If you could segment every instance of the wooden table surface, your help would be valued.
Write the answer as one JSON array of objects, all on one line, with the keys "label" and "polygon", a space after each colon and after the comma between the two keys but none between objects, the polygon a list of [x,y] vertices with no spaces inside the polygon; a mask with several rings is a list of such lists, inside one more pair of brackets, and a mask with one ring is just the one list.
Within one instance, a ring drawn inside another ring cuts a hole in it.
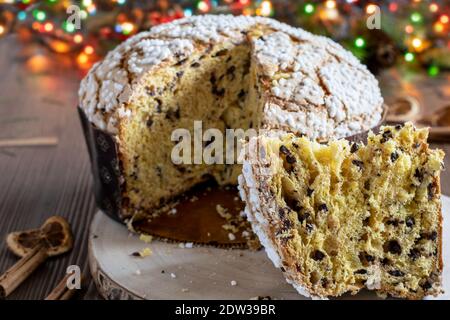
[{"label": "wooden table surface", "polygon": [[[64,275],[68,265],[78,265],[87,277],[83,291],[78,294],[78,298],[95,299],[100,298],[90,277],[87,256],[87,244],[90,221],[96,209],[93,194],[93,184],[90,171],[88,156],[76,109],[78,88],[82,73],[75,68],[66,65],[67,61],[55,61],[47,58],[44,49],[39,55],[39,48],[23,49],[13,35],[0,40],[0,139],[40,137],[57,137],[59,141],[55,147],[38,147],[6,148],[0,149],[0,238],[4,239],[8,232],[38,227],[50,215],[61,215],[67,218],[72,226],[75,238],[75,246],[71,252],[61,257],[49,260],[8,298],[13,299],[43,299]],[[380,78],[383,93],[388,103],[397,95],[406,92],[415,95],[422,104],[430,108],[440,107],[450,102],[449,74],[432,79],[422,75],[404,74],[396,70],[391,70],[384,73]],[[0,272],[4,271],[18,259],[8,251],[3,239],[0,243]],[[450,171],[444,171],[442,175],[442,189],[444,194],[450,194]],[[450,153],[450,144],[437,144],[436,146]],[[446,167],[450,167],[449,157],[445,157]]]}]

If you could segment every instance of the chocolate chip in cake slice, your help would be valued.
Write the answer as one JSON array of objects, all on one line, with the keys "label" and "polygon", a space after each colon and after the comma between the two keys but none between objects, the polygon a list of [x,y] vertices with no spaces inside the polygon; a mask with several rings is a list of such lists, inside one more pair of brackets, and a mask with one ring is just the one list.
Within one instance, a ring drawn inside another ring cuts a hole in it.
[{"label": "chocolate chip in cake slice", "polygon": [[415,224],[415,220],[414,217],[410,216],[409,216],[405,219],[405,223],[408,228],[412,228]]},{"label": "chocolate chip in cake slice", "polygon": [[391,162],[395,162],[399,157],[399,154],[396,152],[392,152],[390,156]]},{"label": "chocolate chip in cake slice", "polygon": [[382,144],[386,142],[387,141],[392,138],[392,132],[389,130],[387,130],[382,133],[382,138],[380,139],[380,143],[382,143]]},{"label": "chocolate chip in cake slice", "polygon": [[307,188],[306,193],[308,197],[311,197],[312,193],[313,195],[314,189],[308,188]]},{"label": "chocolate chip in cake slice", "polygon": [[423,181],[424,175],[422,171],[420,170],[418,169],[420,168],[416,168],[414,175],[415,178],[421,183]]},{"label": "chocolate chip in cake slice", "polygon": [[351,153],[354,153],[359,150],[360,147],[359,144],[355,143],[353,143],[350,150]]},{"label": "chocolate chip in cake slice", "polygon": [[321,261],[325,258],[325,254],[323,252],[319,250],[315,250],[312,254],[312,256],[311,256],[313,260],[317,261]]},{"label": "chocolate chip in cake slice", "polygon": [[385,250],[393,254],[400,254],[402,253],[402,249],[398,241],[396,240],[391,240],[385,243]]},{"label": "chocolate chip in cake slice", "polygon": [[287,163],[292,164],[296,163],[296,158],[292,155],[287,155],[286,158]]},{"label": "chocolate chip in cake slice", "polygon": [[389,274],[395,277],[402,277],[406,274],[405,273],[399,270],[392,270],[387,272],[389,273]]},{"label": "chocolate chip in cake slice", "polygon": [[428,281],[426,281],[422,284],[420,285],[422,289],[426,291],[432,288],[432,286],[431,282],[427,280]]},{"label": "chocolate chip in cake slice", "polygon": [[436,185],[435,187],[434,183],[429,183],[431,184],[428,184],[427,188],[428,196],[428,200],[430,200],[431,201],[434,197],[434,195],[436,191]]},{"label": "chocolate chip in cake slice", "polygon": [[364,165],[363,161],[357,160],[352,160],[352,164],[353,164],[358,167],[360,171],[363,169]]},{"label": "chocolate chip in cake slice", "polygon": [[310,233],[314,230],[314,225],[311,223],[306,223],[306,230],[309,234]]},{"label": "chocolate chip in cake slice", "polygon": [[320,204],[318,207],[318,211],[328,212],[328,208],[326,204],[324,203]]},{"label": "chocolate chip in cake slice", "polygon": [[398,130],[402,129],[404,126],[404,124],[402,123],[397,124],[395,125],[395,129]]},{"label": "chocolate chip in cake slice", "polygon": [[307,212],[303,213],[302,215],[302,213],[298,213],[297,216],[300,223],[300,224],[304,222],[302,221],[308,220],[306,219],[310,218],[310,214]]},{"label": "chocolate chip in cake slice", "polygon": [[200,67],[200,63],[199,62],[195,62],[191,64],[190,67],[195,68],[196,68]]},{"label": "chocolate chip in cake slice", "polygon": [[408,257],[414,261],[418,258],[419,258],[421,254],[420,250],[416,248],[412,248],[409,253],[408,256]]},{"label": "chocolate chip in cake slice", "polygon": [[289,150],[286,146],[282,145],[281,145],[279,149],[282,154],[286,155],[290,155],[290,151]]},{"label": "chocolate chip in cake slice", "polygon": [[226,55],[228,53],[228,49],[223,49],[218,51],[212,56],[214,57],[218,57]]},{"label": "chocolate chip in cake slice", "polygon": [[367,274],[367,270],[365,269],[360,269],[358,270],[357,270],[353,273],[362,275],[364,274]]}]

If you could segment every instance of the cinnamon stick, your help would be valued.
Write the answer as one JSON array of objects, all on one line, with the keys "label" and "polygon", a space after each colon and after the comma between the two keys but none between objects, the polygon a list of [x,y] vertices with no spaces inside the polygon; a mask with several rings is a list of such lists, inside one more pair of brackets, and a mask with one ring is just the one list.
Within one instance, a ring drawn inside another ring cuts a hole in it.
[{"label": "cinnamon stick", "polygon": [[50,293],[45,299],[46,300],[68,300],[72,298],[76,291],[76,289],[69,289],[67,286],[67,282],[69,278],[72,275],[68,274],[67,274]]},{"label": "cinnamon stick", "polygon": [[47,259],[47,249],[43,246],[39,244],[34,247],[30,252],[23,257],[14,265],[3,274],[0,278],[0,299],[4,299],[20,285],[33,271]]}]

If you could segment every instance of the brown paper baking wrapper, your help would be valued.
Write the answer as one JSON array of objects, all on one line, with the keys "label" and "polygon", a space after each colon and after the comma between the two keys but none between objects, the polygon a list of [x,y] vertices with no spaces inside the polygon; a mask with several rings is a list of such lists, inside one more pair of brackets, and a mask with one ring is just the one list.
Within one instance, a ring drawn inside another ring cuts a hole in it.
[{"label": "brown paper baking wrapper", "polygon": [[[241,247],[246,246],[247,240],[241,236],[245,228],[239,228],[239,232],[233,232],[235,239],[230,239],[228,230],[223,227],[228,222],[217,213],[216,207],[218,203],[232,215],[239,215],[245,204],[234,199],[238,196],[235,186],[227,190],[207,185],[203,185],[192,190],[181,199],[175,208],[177,214],[162,214],[148,222],[148,219],[133,221],[133,228],[137,231],[164,239],[175,241],[226,247]],[[83,110],[78,107],[79,114],[90,157],[92,171],[94,182],[95,197],[97,205],[102,211],[117,221],[124,223],[123,216],[121,212],[121,192],[118,147],[114,136],[105,131],[96,128],[87,118]],[[363,142],[367,140],[368,131],[346,138],[354,142]],[[385,107],[382,120],[378,126],[374,127],[372,131],[377,132],[384,121],[387,111],[387,107]],[[193,197],[199,198],[195,201],[191,201]]]}]

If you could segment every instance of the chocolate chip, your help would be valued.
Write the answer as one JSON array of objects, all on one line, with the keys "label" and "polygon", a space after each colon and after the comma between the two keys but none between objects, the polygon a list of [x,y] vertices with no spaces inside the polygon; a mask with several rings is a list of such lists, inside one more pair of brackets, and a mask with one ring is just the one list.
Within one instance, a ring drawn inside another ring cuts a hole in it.
[{"label": "chocolate chip", "polygon": [[419,258],[421,254],[420,250],[416,248],[412,248],[409,253],[408,256],[414,261],[418,258]]},{"label": "chocolate chip", "polygon": [[419,148],[421,144],[420,143],[416,143],[412,146],[416,149]]},{"label": "chocolate chip", "polygon": [[286,231],[292,228],[292,223],[290,219],[288,218],[287,218],[283,220],[283,227]]},{"label": "chocolate chip", "polygon": [[156,98],[155,100],[157,103],[156,109],[157,113],[161,113],[162,111],[162,101],[160,99]]},{"label": "chocolate chip", "polygon": [[364,165],[364,163],[362,161],[358,160],[352,160],[352,163],[356,166],[361,170],[363,169]]},{"label": "chocolate chip", "polygon": [[178,71],[176,74],[177,77],[180,78],[184,75],[184,71]]},{"label": "chocolate chip", "polygon": [[328,212],[328,208],[326,204],[320,204],[318,207],[318,211],[323,211]]},{"label": "chocolate chip", "polygon": [[146,125],[149,129],[151,127],[153,123],[153,119],[149,118],[146,122]]},{"label": "chocolate chip", "polygon": [[298,215],[298,218],[299,222],[301,223],[306,220],[310,217],[310,214],[307,212],[302,214],[300,213],[298,213],[297,217]]},{"label": "chocolate chip", "polygon": [[409,216],[405,219],[405,223],[407,227],[411,228],[415,225],[415,221],[414,217],[410,216]]},{"label": "chocolate chip", "polygon": [[238,98],[241,99],[246,96],[246,92],[242,89],[238,94]]},{"label": "chocolate chip", "polygon": [[314,190],[315,189],[307,188],[306,192],[308,197],[309,197],[313,194]]},{"label": "chocolate chip", "polygon": [[422,171],[417,168],[416,169],[414,175],[415,179],[416,177],[417,179],[420,183],[423,181],[424,176]]},{"label": "chocolate chip", "polygon": [[429,233],[421,233],[420,236],[420,240],[424,239],[429,240],[435,241],[437,238],[437,232],[435,231],[433,231]]},{"label": "chocolate chip", "polygon": [[435,183],[430,183],[430,185],[429,183],[427,187],[428,195],[428,200],[432,201],[431,200],[434,198],[435,191],[436,193],[436,188],[434,184]]},{"label": "chocolate chip", "polygon": [[392,262],[387,258],[383,258],[381,261],[381,264],[384,266],[388,265]]},{"label": "chocolate chip", "polygon": [[369,262],[373,262],[375,259],[375,257],[366,253],[365,255],[365,259]]},{"label": "chocolate chip", "polygon": [[384,143],[390,139],[392,138],[392,132],[389,130],[387,130],[382,133],[382,138],[380,139],[380,143]]},{"label": "chocolate chip", "polygon": [[367,270],[363,269],[358,269],[360,270],[357,270],[353,273],[358,274],[367,274]]},{"label": "chocolate chip", "polygon": [[226,71],[226,73],[229,75],[235,74],[234,73],[236,69],[236,67],[234,66],[229,67]]},{"label": "chocolate chip", "polygon": [[199,62],[195,62],[191,64],[192,69],[193,68],[197,68],[200,67],[200,63]]},{"label": "chocolate chip", "polygon": [[292,164],[296,163],[296,160],[294,156],[292,155],[287,155],[286,158],[287,163]]},{"label": "chocolate chip", "polygon": [[395,162],[399,157],[398,153],[396,152],[392,152],[390,156],[391,162]]},{"label": "chocolate chip", "polygon": [[402,253],[402,249],[400,245],[397,240],[391,240],[386,243],[386,250],[391,253],[394,254],[400,254]]},{"label": "chocolate chip", "polygon": [[389,273],[389,274],[395,277],[402,277],[406,274],[405,273],[399,270],[392,270],[387,272]]},{"label": "chocolate chip", "polygon": [[183,59],[176,63],[175,66],[180,66],[184,64],[188,59],[186,58],[184,59]]},{"label": "chocolate chip", "polygon": [[389,219],[386,223],[387,225],[391,225],[395,227],[398,227],[399,223],[399,221],[395,219],[391,219],[390,221]]},{"label": "chocolate chip", "polygon": [[422,289],[426,291],[427,290],[431,289],[432,287],[432,283],[431,285],[430,280],[429,282],[428,280],[424,282],[421,286]]},{"label": "chocolate chip", "polygon": [[368,191],[370,190],[370,180],[366,180],[364,183],[364,189]]},{"label": "chocolate chip", "polygon": [[368,217],[364,219],[363,222],[363,226],[368,226],[370,222],[370,217]]},{"label": "chocolate chip", "polygon": [[308,233],[311,233],[314,229],[314,225],[311,223],[306,223],[306,229]]},{"label": "chocolate chip", "polygon": [[130,256],[136,257],[140,257],[141,256],[139,252],[134,252],[130,254],[132,255]]},{"label": "chocolate chip", "polygon": [[217,86],[213,86],[212,88],[212,92],[215,96],[216,95],[220,97],[223,97],[225,94],[225,90],[224,88],[218,89]]},{"label": "chocolate chip", "polygon": [[359,146],[357,143],[353,143],[351,147],[350,151],[352,154],[359,150],[360,147]]},{"label": "chocolate chip", "polygon": [[279,208],[279,217],[282,219],[284,219],[286,215],[286,212],[284,208]]},{"label": "chocolate chip", "polygon": [[312,259],[316,261],[320,261],[324,259],[325,258],[325,254],[319,250],[315,250],[312,254]]},{"label": "chocolate chip", "polygon": [[396,124],[395,127],[396,130],[399,130],[404,127],[404,124],[402,123],[400,124]]},{"label": "chocolate chip", "polygon": [[289,150],[286,146],[282,145],[281,145],[279,149],[281,153],[286,155],[290,155],[290,151]]},{"label": "chocolate chip", "polygon": [[218,57],[226,55],[228,53],[228,49],[224,49],[220,50],[213,55],[213,57]]}]

